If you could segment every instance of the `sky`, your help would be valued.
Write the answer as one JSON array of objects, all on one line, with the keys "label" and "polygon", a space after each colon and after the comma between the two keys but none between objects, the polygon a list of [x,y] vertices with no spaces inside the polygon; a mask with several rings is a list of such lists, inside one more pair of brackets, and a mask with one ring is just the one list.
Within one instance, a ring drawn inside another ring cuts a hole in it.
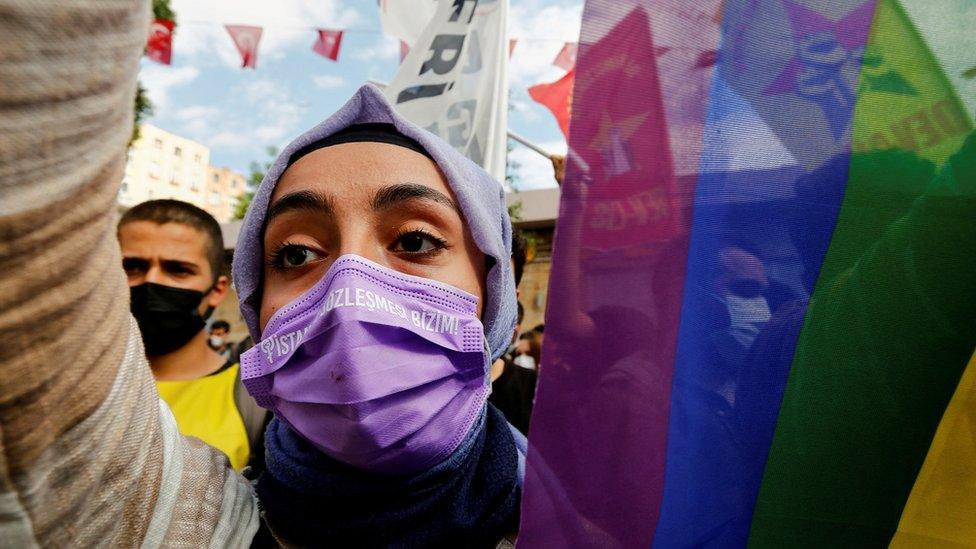
[{"label": "sky", "polygon": [[[366,80],[391,81],[399,65],[399,40],[381,33],[377,0],[206,0],[170,0],[177,19],[171,66],[157,64],[143,58],[139,78],[155,108],[147,123],[211,147],[211,165],[226,166],[246,174],[250,162],[268,160],[266,147],[284,145],[337,110]],[[566,152],[566,143],[550,111],[530,99],[526,89],[533,84],[558,80],[565,72],[551,63],[565,42],[578,41],[582,0],[510,0],[509,37],[519,40],[509,64],[511,98],[509,128],[551,152]],[[549,160],[516,143],[508,161],[518,165],[514,187],[520,191],[555,186]],[[256,70],[242,69],[240,57],[224,24],[258,25],[264,27]],[[317,36],[313,28],[345,30],[338,63],[324,58],[310,51]]]}]

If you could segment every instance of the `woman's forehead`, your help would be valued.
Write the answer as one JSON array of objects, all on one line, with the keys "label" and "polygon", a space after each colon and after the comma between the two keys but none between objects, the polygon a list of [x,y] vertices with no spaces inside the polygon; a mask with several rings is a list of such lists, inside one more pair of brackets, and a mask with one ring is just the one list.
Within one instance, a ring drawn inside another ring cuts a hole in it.
[{"label": "woman's forehead", "polygon": [[433,161],[418,152],[392,144],[372,142],[357,142],[336,145],[317,150],[301,158],[289,167],[279,179],[272,196],[272,203],[278,198],[287,194],[302,191],[312,191],[340,200],[372,199],[377,190],[391,185],[412,184],[429,187],[455,200],[454,194],[441,171]]}]

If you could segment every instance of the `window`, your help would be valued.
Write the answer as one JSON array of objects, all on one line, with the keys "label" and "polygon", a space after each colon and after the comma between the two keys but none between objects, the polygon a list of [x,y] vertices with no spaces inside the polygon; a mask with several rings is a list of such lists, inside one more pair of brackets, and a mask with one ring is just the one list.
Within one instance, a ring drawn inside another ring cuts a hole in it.
[{"label": "window", "polygon": [[238,178],[237,180],[236,178],[231,180],[231,188],[233,189],[237,189],[238,187]]},{"label": "window", "polygon": [[215,206],[219,204],[220,202],[220,194],[216,192],[211,192],[208,199],[208,203]]},{"label": "window", "polygon": [[199,178],[195,175],[194,174],[191,178],[190,182],[191,186],[191,190],[192,192],[199,193],[200,189],[199,184]]},{"label": "window", "polygon": [[194,162],[197,164],[201,164],[202,162],[202,158],[200,154],[195,154],[194,157]]},{"label": "window", "polygon": [[177,177],[175,173],[173,173],[170,178],[170,184],[173,186],[179,186],[179,181],[178,183]]},{"label": "window", "polygon": [[127,193],[128,189],[128,182],[127,180],[123,180],[123,181],[120,188],[120,192],[124,194]]},{"label": "window", "polygon": [[177,147],[174,148],[174,156],[178,157],[182,157],[182,148],[177,146]]},{"label": "window", "polygon": [[157,162],[151,162],[149,170],[149,177],[156,179],[161,179],[161,165]]},{"label": "window", "polygon": [[218,183],[220,178],[218,173],[213,173],[212,179],[213,183]]},{"label": "window", "polygon": [[155,139],[154,140],[154,147],[155,149],[159,149],[161,150],[163,146],[163,143],[161,139],[157,138]]}]

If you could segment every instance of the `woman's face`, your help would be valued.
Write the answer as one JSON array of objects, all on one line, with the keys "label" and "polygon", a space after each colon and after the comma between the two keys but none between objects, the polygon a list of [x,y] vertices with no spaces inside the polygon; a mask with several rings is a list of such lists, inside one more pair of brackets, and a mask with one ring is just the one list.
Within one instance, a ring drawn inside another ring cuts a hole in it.
[{"label": "woman's face", "polygon": [[478,313],[480,317],[485,294],[485,256],[476,246],[456,204],[456,199],[435,163],[417,152],[402,147],[381,143],[363,142],[330,146],[308,154],[290,166],[279,180],[271,198],[263,241],[265,260],[260,322],[262,331],[275,312],[308,290],[321,279],[335,260],[345,254],[355,254],[402,273],[431,279],[457,287],[479,297]]}]

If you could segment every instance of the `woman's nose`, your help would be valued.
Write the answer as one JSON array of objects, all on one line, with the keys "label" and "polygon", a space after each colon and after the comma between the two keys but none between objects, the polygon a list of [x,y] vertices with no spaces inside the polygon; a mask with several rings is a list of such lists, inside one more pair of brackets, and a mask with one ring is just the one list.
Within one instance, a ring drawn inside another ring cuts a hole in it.
[{"label": "woman's nose", "polygon": [[387,263],[386,246],[374,235],[357,230],[355,234],[349,234],[341,239],[341,244],[339,248],[339,256],[348,255],[355,255],[384,266],[389,266]]}]

